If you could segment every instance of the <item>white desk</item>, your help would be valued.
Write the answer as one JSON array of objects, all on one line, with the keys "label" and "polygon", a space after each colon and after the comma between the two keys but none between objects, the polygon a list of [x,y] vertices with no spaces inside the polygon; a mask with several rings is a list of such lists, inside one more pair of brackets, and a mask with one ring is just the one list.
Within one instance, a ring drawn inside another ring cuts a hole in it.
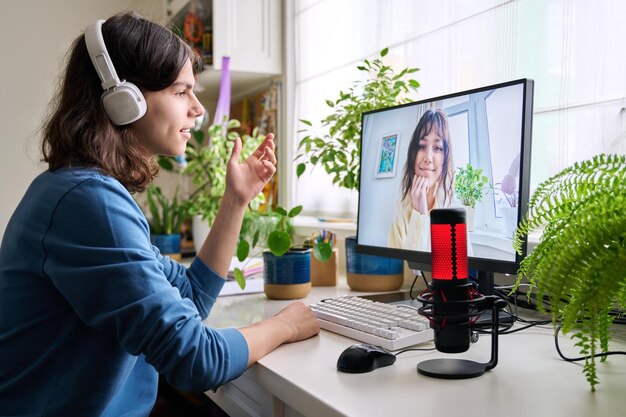
[{"label": "white desk", "polygon": [[[605,364],[598,363],[600,382],[595,393],[591,393],[580,363],[568,363],[560,359],[555,350],[551,325],[499,337],[499,361],[496,368],[477,378],[462,380],[438,380],[416,373],[416,363],[429,358],[458,357],[484,362],[489,361],[491,337],[484,335],[463,354],[449,355],[437,352],[408,352],[400,355],[395,364],[366,374],[347,374],[336,371],[336,360],[345,348],[357,342],[323,330],[320,335],[305,341],[282,346],[262,359],[239,378],[213,392],[206,393],[231,416],[308,416],[312,417],[351,416],[363,417],[372,416],[396,417],[401,416],[490,416],[609,417],[626,415],[626,357],[619,355],[609,357]],[[264,294],[219,298],[206,324],[216,327],[239,327],[274,314],[290,302],[267,300]],[[310,304],[328,297],[334,297],[351,293],[344,281],[336,287],[314,287],[312,293],[303,302]],[[626,350],[626,329],[618,326],[611,346],[612,350]],[[567,356],[579,356],[569,337],[561,337],[561,348]]]}]

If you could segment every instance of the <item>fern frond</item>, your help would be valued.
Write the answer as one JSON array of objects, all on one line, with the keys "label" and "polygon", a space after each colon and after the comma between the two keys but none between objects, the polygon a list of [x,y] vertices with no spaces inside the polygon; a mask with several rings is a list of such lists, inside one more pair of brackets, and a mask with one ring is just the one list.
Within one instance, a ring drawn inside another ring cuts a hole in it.
[{"label": "fern frond", "polygon": [[613,308],[623,308],[626,302],[626,155],[599,155],[591,159],[574,164],[539,185],[536,192],[530,200],[527,216],[521,223],[514,236],[516,250],[520,251],[523,237],[539,226],[546,224],[539,244],[522,262],[518,272],[518,286],[523,277],[528,277],[532,287],[536,289],[538,299],[549,298],[553,321],[561,320],[563,333],[578,329],[572,337],[580,340],[577,344],[586,359],[583,370],[593,392],[598,381],[594,356],[598,348],[605,353],[608,348],[612,319],[609,313]]}]

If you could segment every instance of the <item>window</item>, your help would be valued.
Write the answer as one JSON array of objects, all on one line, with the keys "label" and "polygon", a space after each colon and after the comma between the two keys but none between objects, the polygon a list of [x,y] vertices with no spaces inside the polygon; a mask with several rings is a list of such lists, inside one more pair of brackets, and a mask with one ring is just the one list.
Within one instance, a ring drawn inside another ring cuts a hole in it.
[{"label": "window", "polygon": [[[363,59],[374,56],[385,46],[391,49],[384,62],[398,68],[409,66],[422,68],[414,77],[422,84],[415,100],[521,78],[535,79],[531,190],[543,180],[574,162],[602,152],[626,153],[626,55],[622,53],[626,30],[621,18],[626,15],[626,2],[607,1],[591,2],[556,0],[547,2],[535,0],[462,2],[455,1],[371,0],[300,0],[287,8],[296,38],[288,58],[293,59],[287,90],[293,92],[293,104],[288,111],[290,137],[297,138],[296,131],[303,127],[296,121],[302,118],[310,120],[319,128],[319,121],[330,112],[324,100],[337,98],[340,89],[344,89],[360,76],[355,66]],[[357,209],[357,195],[335,187],[320,166],[311,174],[295,181],[295,164],[290,164],[292,183],[288,191],[291,205],[303,204],[306,213],[355,216]],[[493,163],[494,182],[508,168]],[[454,123],[466,123],[468,109],[460,110]],[[293,161],[298,141],[294,138],[287,158]],[[497,105],[497,97],[486,97],[481,106]],[[485,121],[484,129],[498,129],[498,121]],[[500,217],[497,200],[494,215]],[[469,141],[467,159],[472,159]]]}]

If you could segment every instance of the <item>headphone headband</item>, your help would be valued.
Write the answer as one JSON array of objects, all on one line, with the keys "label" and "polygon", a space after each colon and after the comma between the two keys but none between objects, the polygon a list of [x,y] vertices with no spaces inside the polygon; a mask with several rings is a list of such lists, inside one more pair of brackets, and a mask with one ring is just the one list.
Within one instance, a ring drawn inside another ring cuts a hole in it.
[{"label": "headphone headband", "polygon": [[104,91],[101,98],[102,104],[107,114],[113,123],[117,125],[127,125],[139,119],[145,115],[147,108],[144,96],[138,87],[132,83],[124,80],[120,81],[107,50],[102,33],[102,26],[105,20],[99,20],[87,27],[84,35],[88,53],[95,69],[101,81],[101,85]]},{"label": "headphone headband", "polygon": [[105,91],[122,83],[120,80],[113,65],[105,44],[102,33],[102,26],[105,20],[99,20],[85,29],[85,40],[88,51],[93,64],[102,82],[102,87]]}]

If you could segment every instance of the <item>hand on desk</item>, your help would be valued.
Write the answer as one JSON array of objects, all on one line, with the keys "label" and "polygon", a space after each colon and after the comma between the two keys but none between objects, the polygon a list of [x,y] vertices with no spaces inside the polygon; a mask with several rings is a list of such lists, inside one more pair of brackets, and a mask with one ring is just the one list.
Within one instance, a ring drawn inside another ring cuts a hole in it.
[{"label": "hand on desk", "polygon": [[286,307],[273,317],[243,328],[239,329],[243,335],[247,342],[249,351],[248,366],[250,366],[282,344],[299,341],[309,338],[318,334],[320,330],[319,322],[310,308],[301,302],[294,302]]},{"label": "hand on desk", "polygon": [[301,302],[294,302],[279,312],[274,318],[284,321],[285,329],[291,329],[292,336],[287,338],[284,343],[294,342],[306,339],[318,334],[320,330],[319,322],[314,314],[309,307]]}]

